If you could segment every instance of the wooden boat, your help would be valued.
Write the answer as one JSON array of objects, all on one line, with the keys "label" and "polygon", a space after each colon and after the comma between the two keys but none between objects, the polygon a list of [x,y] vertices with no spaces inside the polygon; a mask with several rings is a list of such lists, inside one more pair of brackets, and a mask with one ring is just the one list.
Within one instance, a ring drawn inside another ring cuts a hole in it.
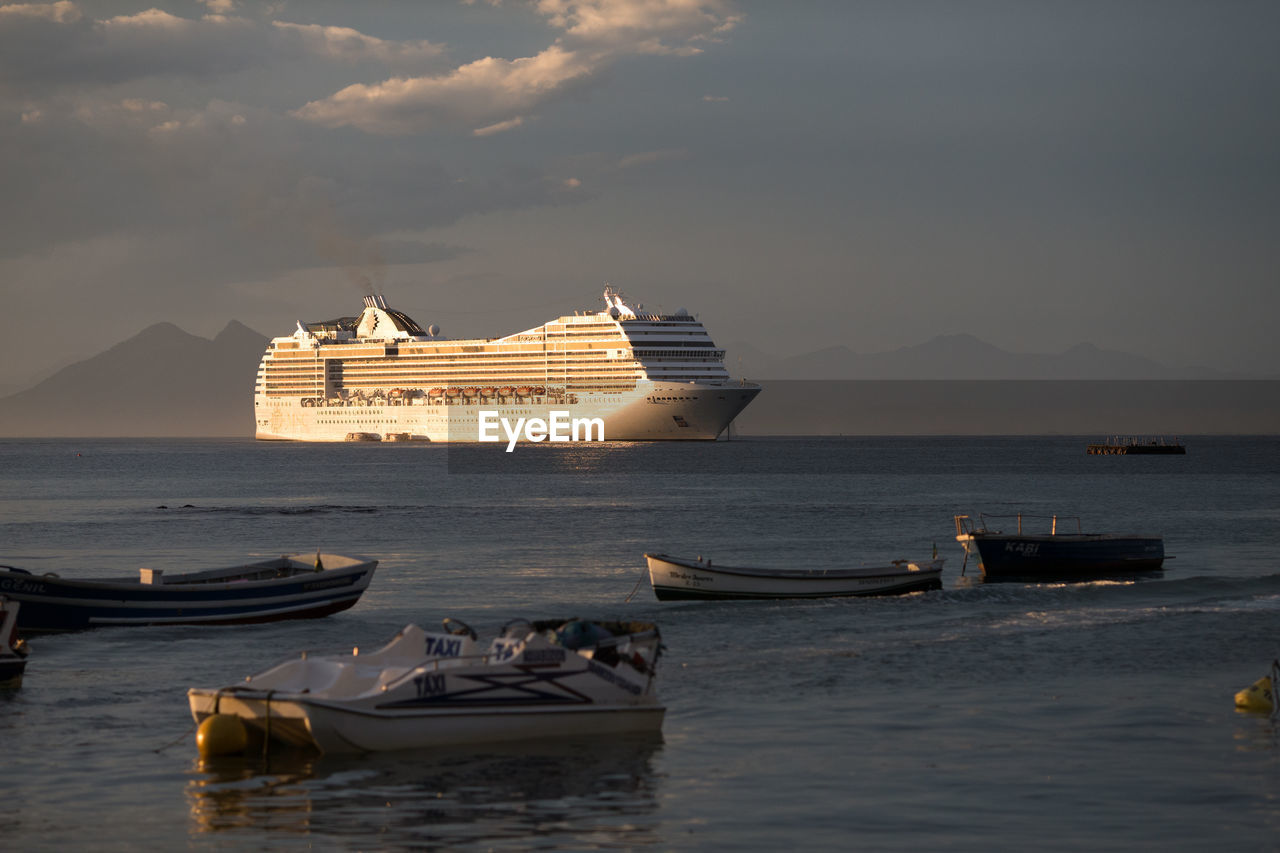
[{"label": "wooden boat", "polygon": [[941,588],[941,574],[944,558],[920,563],[896,560],[890,566],[823,570],[819,569],[784,570],[722,566],[701,557],[692,560],[661,554],[646,554],[651,583],[658,600],[693,599],[764,599],[866,596],[897,594]]},{"label": "wooden boat", "polygon": [[198,724],[215,714],[238,716],[258,745],[266,738],[286,745],[317,749],[326,753],[358,753],[552,737],[660,730],[664,709],[658,701],[653,680],[662,642],[654,623],[561,620],[511,622],[485,647],[479,646],[475,632],[457,620],[446,619],[444,632],[430,632],[408,624],[384,648],[369,654],[318,655],[305,652],[233,685],[216,689],[193,688],[188,691],[189,708]]},{"label": "wooden boat", "polygon": [[24,641],[17,634],[17,616],[20,606],[19,602],[0,597],[0,689],[17,688],[21,685],[29,651]]},{"label": "wooden boat", "polygon": [[[1165,557],[1162,537],[1153,535],[1130,533],[1084,533],[1078,516],[1040,516],[1021,514],[1014,516],[991,516],[980,514],[976,519],[966,515],[955,515],[956,537],[966,552],[965,563],[970,556],[977,559],[984,579],[1030,581],[1083,580],[1130,576],[1141,573],[1161,570]],[[989,520],[1003,519],[1016,519],[1015,531],[1007,533],[989,526]],[[1048,531],[1032,533],[1024,529],[1024,520],[1035,519],[1047,522]],[[1059,531],[1064,521],[1074,532]]]},{"label": "wooden boat", "polygon": [[367,558],[316,553],[291,555],[232,567],[170,575],[159,569],[141,568],[138,578],[102,579],[65,579],[53,573],[38,575],[11,566],[0,566],[0,594],[21,603],[17,624],[20,633],[63,631],[115,625],[200,624],[240,624],[326,616],[353,606],[368,586],[378,562]]}]

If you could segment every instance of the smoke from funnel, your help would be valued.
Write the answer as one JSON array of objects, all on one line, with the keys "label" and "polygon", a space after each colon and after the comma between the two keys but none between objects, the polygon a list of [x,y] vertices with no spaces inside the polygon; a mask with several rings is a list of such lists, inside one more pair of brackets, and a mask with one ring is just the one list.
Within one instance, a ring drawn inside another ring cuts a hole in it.
[{"label": "smoke from funnel", "polygon": [[329,182],[312,178],[299,181],[297,191],[301,219],[319,254],[342,269],[350,282],[361,291],[362,296],[381,293],[386,275],[386,267],[381,247],[376,238],[357,236],[347,224],[340,221],[331,199]]}]

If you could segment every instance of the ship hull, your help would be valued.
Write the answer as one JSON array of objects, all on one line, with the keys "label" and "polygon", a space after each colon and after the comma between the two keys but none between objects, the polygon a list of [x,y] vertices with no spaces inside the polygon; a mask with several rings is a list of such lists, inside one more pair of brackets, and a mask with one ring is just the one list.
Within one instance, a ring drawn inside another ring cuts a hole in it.
[{"label": "ship hull", "polygon": [[[606,394],[579,394],[573,402],[548,402],[543,399],[510,401],[477,399],[434,404],[417,397],[398,404],[323,406],[303,405],[302,399],[259,396],[255,404],[256,438],[263,440],[346,441],[361,435],[361,440],[390,439],[441,442],[480,442],[482,411],[491,425],[487,434],[505,445],[509,439],[501,420],[513,431],[521,421],[536,418],[549,422],[555,412],[564,421],[600,419],[603,425],[603,441],[715,440],[760,391],[759,385],[743,383],[730,384],[641,382],[633,392]],[[600,430],[581,425],[577,440],[596,439]]]},{"label": "ship hull", "polygon": [[968,554],[979,557],[979,565],[985,579],[1027,581],[1072,580],[1123,577],[1162,570],[1165,557],[1161,537],[1112,534],[1065,534],[1034,536],[1019,536],[988,533],[966,535],[958,538]]}]

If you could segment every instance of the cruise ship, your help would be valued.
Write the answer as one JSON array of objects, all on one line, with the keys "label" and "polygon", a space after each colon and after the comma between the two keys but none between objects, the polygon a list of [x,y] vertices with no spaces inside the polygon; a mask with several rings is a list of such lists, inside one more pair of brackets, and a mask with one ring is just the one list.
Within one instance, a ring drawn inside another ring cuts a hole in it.
[{"label": "cruise ship", "polygon": [[[606,286],[603,311],[581,311],[528,330],[495,339],[446,339],[434,324],[425,329],[378,294],[365,296],[362,314],[325,322],[299,323],[294,334],[271,340],[258,369],[255,390],[256,438],[267,440],[332,441],[361,440],[414,440],[435,442],[493,440],[495,417],[512,423],[556,416],[602,424],[603,440],[715,440],[760,391],[759,385],[731,379],[724,365],[724,351],[717,348],[701,323],[682,308],[673,314],[652,314],[628,305],[621,294]],[[600,429],[580,435],[598,440]]]}]

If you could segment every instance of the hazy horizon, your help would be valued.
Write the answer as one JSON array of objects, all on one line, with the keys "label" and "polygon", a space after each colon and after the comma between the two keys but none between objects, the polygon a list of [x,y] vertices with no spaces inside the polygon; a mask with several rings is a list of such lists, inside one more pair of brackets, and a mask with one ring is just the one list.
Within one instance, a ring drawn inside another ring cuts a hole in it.
[{"label": "hazy horizon", "polygon": [[397,308],[458,338],[503,335],[578,309],[597,309],[605,281],[649,307],[696,312],[718,343],[747,342],[781,358],[830,347],[881,353],[949,334],[969,334],[1011,353],[1056,353],[1083,342],[1177,367],[1200,366],[1255,375],[1280,375],[1280,341],[1274,333],[1280,176],[1270,165],[1280,141],[1280,61],[1272,43],[1280,6],[1241,0],[1062,4],[1045,2],[769,3],[762,0],[626,0],[252,3],[241,0],[118,0],[0,3],[1,212],[0,283],[10,324],[0,342],[0,386],[14,387],[97,353],[161,320],[208,338],[234,319],[270,338],[304,322],[355,313],[365,281],[375,284]]},{"label": "hazy horizon", "polygon": [[[1178,369],[1150,361],[1151,368],[1167,369],[1170,375],[1158,377],[1112,376],[1046,375],[1032,376],[1038,365],[1088,345],[1079,343],[1060,353],[1010,353],[997,348],[996,352],[1024,362],[1023,375],[1015,377],[1004,375],[993,376],[974,371],[957,376],[921,375],[906,377],[899,375],[903,370],[928,370],[928,366],[910,362],[884,375],[839,375],[840,360],[832,360],[819,376],[810,368],[826,354],[823,350],[803,352],[791,357],[778,356],[753,349],[749,351],[749,361],[744,361],[740,350],[730,344],[726,361],[735,376],[776,381],[815,379],[847,381],[960,381],[993,379],[999,381],[1247,381],[1280,379],[1280,376],[1229,374],[1218,376],[1176,375]],[[39,372],[26,382],[0,384],[0,399],[33,389],[67,368],[96,359],[122,343],[127,343],[156,327],[173,326],[184,334],[210,342],[227,330],[238,326],[267,340],[280,336],[265,334],[233,319],[213,335],[205,336],[195,334],[170,321],[155,323],[130,338],[117,342],[103,351],[82,359],[68,360]],[[873,365],[878,362],[882,365],[907,351],[924,349],[952,338],[962,338],[984,347],[992,346],[970,335],[943,336],[890,351],[851,354]],[[1099,356],[1128,356],[1132,354],[1111,351],[1099,352]]]}]

